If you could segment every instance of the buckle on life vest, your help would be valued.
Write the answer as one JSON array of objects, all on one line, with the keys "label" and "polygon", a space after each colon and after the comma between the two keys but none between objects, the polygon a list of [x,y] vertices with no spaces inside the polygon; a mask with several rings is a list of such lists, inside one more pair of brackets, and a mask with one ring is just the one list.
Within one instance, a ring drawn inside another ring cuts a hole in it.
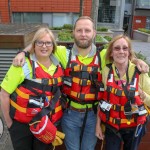
[{"label": "buckle on life vest", "polygon": [[79,84],[82,86],[84,86],[91,85],[91,81],[86,79],[81,79]]},{"label": "buckle on life vest", "polygon": [[131,99],[132,98],[135,96],[135,90],[129,90],[128,95]]},{"label": "buckle on life vest", "polygon": [[53,80],[52,78],[53,84],[57,85],[58,83],[58,79],[57,78],[53,78]]},{"label": "buckle on life vest", "polygon": [[114,91],[117,96],[122,96],[122,90],[116,89],[114,90],[116,91]]},{"label": "buckle on life vest", "polygon": [[109,92],[113,91],[112,90],[112,86],[107,86],[107,87],[106,91]]},{"label": "buckle on life vest", "polygon": [[72,78],[70,77],[64,77],[64,81],[63,82],[65,85],[72,86]]},{"label": "buckle on life vest", "polygon": [[128,126],[129,125],[134,122],[135,122],[134,118],[130,119],[119,119],[121,118],[117,119],[119,118],[114,118],[110,117],[109,120],[110,122],[114,124],[119,124],[117,125],[121,124],[125,124],[125,122]]},{"label": "buckle on life vest", "polygon": [[117,104],[113,105],[112,104],[112,109],[119,112],[120,110],[121,112],[121,107],[122,109],[121,105],[115,105]]},{"label": "buckle on life vest", "polygon": [[77,93],[77,98],[82,99],[82,100],[85,99],[85,94],[79,93]]},{"label": "buckle on life vest", "polygon": [[87,71],[88,70],[88,66],[82,65],[80,65],[81,72],[82,71]]},{"label": "buckle on life vest", "polygon": [[121,119],[113,118],[112,121],[113,124],[118,124],[118,126],[121,122]]},{"label": "buckle on life vest", "polygon": [[46,78],[42,78],[42,84],[47,85],[49,84],[49,79]]}]

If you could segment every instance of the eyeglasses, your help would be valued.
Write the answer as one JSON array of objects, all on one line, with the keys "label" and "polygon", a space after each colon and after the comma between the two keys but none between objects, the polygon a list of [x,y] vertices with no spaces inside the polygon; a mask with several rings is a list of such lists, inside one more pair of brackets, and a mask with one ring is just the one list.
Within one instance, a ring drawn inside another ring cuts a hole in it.
[{"label": "eyeglasses", "polygon": [[50,47],[53,46],[53,43],[49,41],[44,42],[42,41],[35,41],[35,44],[40,47],[41,47],[45,44],[46,47]]},{"label": "eyeglasses", "polygon": [[130,49],[127,47],[114,47],[113,49],[116,51],[120,51],[122,49],[124,51],[128,51]]}]

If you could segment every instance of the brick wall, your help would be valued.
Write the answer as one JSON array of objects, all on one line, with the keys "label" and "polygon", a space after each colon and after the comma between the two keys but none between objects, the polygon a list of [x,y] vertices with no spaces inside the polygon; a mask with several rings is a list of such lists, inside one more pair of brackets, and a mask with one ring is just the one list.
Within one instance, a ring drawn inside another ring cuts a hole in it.
[{"label": "brick wall", "polygon": [[[61,13],[66,12],[64,13],[68,12],[79,13],[80,11],[80,0],[11,0],[11,12],[57,12]],[[8,1],[0,0],[0,15],[1,21],[2,23],[6,23],[9,22],[8,3]],[[84,6],[83,11],[84,15],[90,16],[91,12],[92,2],[92,0],[84,0]]]},{"label": "brick wall", "polygon": [[0,0],[0,23],[5,23],[9,22],[9,14],[8,11],[9,13],[8,8],[8,1],[4,0]]}]

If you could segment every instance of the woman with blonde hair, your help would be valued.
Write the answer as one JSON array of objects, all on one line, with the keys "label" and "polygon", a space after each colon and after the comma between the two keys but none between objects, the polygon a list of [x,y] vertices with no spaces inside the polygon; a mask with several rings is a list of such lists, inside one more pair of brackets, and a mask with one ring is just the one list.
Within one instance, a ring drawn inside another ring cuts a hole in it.
[{"label": "woman with blonde hair", "polygon": [[60,136],[56,126],[62,116],[62,109],[60,101],[61,92],[60,91],[62,84],[63,71],[59,63],[53,54],[56,48],[56,43],[53,35],[51,31],[47,28],[40,28],[35,34],[32,43],[32,53],[26,58],[25,63],[22,67],[16,67],[12,65],[11,66],[1,84],[1,107],[11,138],[13,144],[14,150],[49,150],[53,143],[54,147],[64,136]]}]

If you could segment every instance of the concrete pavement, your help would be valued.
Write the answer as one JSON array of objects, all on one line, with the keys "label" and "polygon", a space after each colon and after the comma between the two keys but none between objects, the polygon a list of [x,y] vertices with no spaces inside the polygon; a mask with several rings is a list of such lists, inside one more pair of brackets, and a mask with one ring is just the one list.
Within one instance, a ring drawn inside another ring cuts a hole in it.
[{"label": "concrete pavement", "polygon": [[134,50],[134,51],[138,53],[139,52],[147,58],[145,59],[149,62],[147,63],[150,63],[150,43],[146,42],[139,41],[133,40],[132,41],[132,47]]},{"label": "concrete pavement", "polygon": [[[141,55],[142,53],[145,57],[146,56],[148,62],[150,63],[150,43],[138,41],[132,41],[133,48],[135,51],[136,52],[141,52]],[[0,150],[13,150],[13,149],[10,138],[9,134],[7,130],[7,129],[6,125],[5,128],[4,133],[1,139],[0,140]],[[1,113],[0,111],[0,115],[1,117]]]}]

